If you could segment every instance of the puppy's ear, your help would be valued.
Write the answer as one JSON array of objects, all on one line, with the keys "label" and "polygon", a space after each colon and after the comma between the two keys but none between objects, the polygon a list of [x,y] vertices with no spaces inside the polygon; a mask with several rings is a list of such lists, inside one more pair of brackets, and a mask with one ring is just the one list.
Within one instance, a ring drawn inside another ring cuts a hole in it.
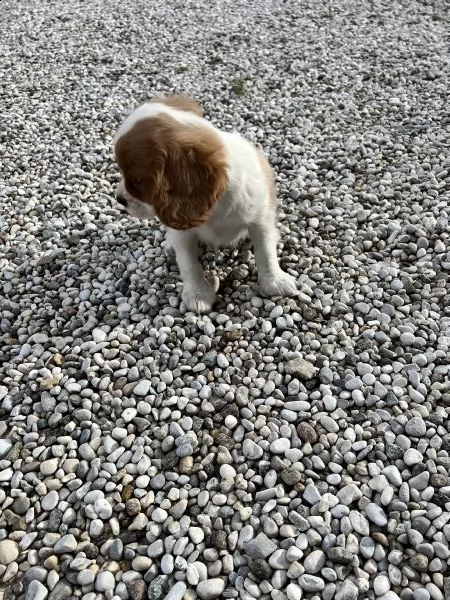
[{"label": "puppy's ear", "polygon": [[193,99],[184,96],[172,95],[173,96],[161,97],[157,97],[152,100],[152,102],[158,102],[156,103],[164,104],[174,109],[181,110],[186,112],[190,112],[200,117],[203,117],[204,112],[202,107]]},{"label": "puppy's ear", "polygon": [[185,230],[200,226],[208,220],[216,203],[224,193],[228,185],[228,164],[223,144],[216,133],[204,126],[190,126],[183,129],[173,130],[166,148],[165,160],[158,189],[153,197],[153,204],[156,212],[161,221],[167,226],[174,229]]}]

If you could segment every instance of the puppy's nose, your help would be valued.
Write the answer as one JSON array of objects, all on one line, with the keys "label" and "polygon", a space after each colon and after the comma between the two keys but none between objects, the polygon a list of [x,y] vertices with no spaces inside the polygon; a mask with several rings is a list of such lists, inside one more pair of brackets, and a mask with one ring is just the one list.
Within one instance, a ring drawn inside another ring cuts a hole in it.
[{"label": "puppy's nose", "polygon": [[123,195],[119,194],[116,197],[117,202],[121,205],[125,207],[126,207],[127,203],[127,201],[125,197]]}]

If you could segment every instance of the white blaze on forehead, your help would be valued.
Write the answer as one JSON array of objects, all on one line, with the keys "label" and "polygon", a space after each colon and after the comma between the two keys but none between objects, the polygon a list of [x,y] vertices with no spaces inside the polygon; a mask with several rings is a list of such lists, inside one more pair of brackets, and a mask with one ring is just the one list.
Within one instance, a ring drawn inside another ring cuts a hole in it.
[{"label": "white blaze on forehead", "polygon": [[130,131],[135,125],[139,121],[143,119],[148,118],[154,117],[161,112],[162,107],[163,106],[157,103],[146,103],[135,110],[128,116],[119,128],[116,134],[115,138],[115,142],[121,137]]},{"label": "white blaze on forehead", "polygon": [[118,139],[129,132],[139,121],[144,119],[153,118],[162,113],[168,114],[180,122],[187,124],[199,124],[200,121],[206,127],[214,128],[208,121],[190,112],[175,109],[167,105],[156,102],[151,103],[147,103],[134,110],[125,120],[119,128],[115,137],[114,143],[116,143]]}]

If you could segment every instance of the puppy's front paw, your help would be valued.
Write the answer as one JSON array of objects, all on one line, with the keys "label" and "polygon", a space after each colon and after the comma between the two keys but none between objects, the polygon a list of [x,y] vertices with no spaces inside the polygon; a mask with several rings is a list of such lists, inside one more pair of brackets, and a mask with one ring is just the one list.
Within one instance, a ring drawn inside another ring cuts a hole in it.
[{"label": "puppy's front paw", "polygon": [[280,270],[277,274],[270,278],[265,278],[260,281],[260,290],[263,295],[269,297],[282,297],[295,296],[298,291],[295,279],[290,275]]},{"label": "puppy's front paw", "polygon": [[215,293],[211,286],[206,281],[203,287],[184,287],[182,294],[182,299],[184,302],[188,311],[198,314],[203,314],[211,311],[215,298]]}]

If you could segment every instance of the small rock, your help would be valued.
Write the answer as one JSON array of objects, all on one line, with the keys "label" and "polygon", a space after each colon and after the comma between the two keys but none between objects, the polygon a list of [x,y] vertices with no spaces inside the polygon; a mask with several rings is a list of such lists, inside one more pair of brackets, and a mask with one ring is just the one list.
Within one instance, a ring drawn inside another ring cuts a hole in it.
[{"label": "small rock", "polygon": [[359,591],[357,587],[351,580],[347,579],[340,586],[335,596],[335,600],[357,600],[359,596]]},{"label": "small rock", "polygon": [[93,329],[92,334],[93,340],[97,343],[101,343],[106,341],[107,339],[107,333],[102,330],[98,328],[94,328],[96,329]]},{"label": "small rock", "polygon": [[253,460],[257,460],[261,458],[263,454],[263,449],[256,443],[249,439],[244,439],[242,447],[242,452],[247,459]]},{"label": "small rock", "polygon": [[57,471],[58,467],[58,462],[59,462],[58,458],[54,458],[43,461],[42,464],[41,462],[40,469],[41,473],[45,476],[49,476],[53,474]]},{"label": "small rock", "polygon": [[48,600],[69,600],[72,596],[72,586],[65,580],[60,580],[52,590],[48,596]]},{"label": "small rock", "polygon": [[354,531],[364,536],[368,536],[370,531],[369,523],[365,517],[359,512],[355,510],[350,511],[349,518]]},{"label": "small rock", "polygon": [[285,484],[293,486],[297,483],[302,480],[302,475],[300,471],[294,467],[286,467],[281,473],[281,478]]},{"label": "small rock", "polygon": [[429,561],[427,557],[423,554],[417,554],[413,556],[412,556],[409,562],[411,567],[416,570],[420,572],[426,572],[428,568]]},{"label": "small rock", "polygon": [[370,503],[366,506],[365,511],[368,519],[378,526],[384,526],[387,524],[388,520],[383,508],[374,503]]},{"label": "small rock", "polygon": [[0,439],[0,459],[4,458],[8,453],[11,449],[13,445],[12,441],[8,439]]},{"label": "small rock", "polygon": [[421,437],[425,435],[426,431],[426,426],[425,422],[422,418],[418,417],[413,417],[405,424],[405,430],[406,434],[415,437]]},{"label": "small rock", "polygon": [[201,600],[212,600],[216,599],[220,597],[225,588],[225,583],[223,579],[217,578],[209,579],[204,581],[200,581],[196,587],[196,591]]},{"label": "small rock", "polygon": [[268,538],[266,534],[260,532],[255,538],[251,540],[244,544],[245,553],[249,556],[254,559],[263,559],[271,555],[277,548],[274,542]]},{"label": "small rock", "polygon": [[315,485],[311,484],[310,484],[308,485],[307,485],[303,493],[303,499],[307,502],[312,505],[314,505],[320,501],[322,497]]},{"label": "small rock", "polygon": [[199,527],[189,527],[188,532],[191,539],[194,544],[200,544],[204,539],[204,534],[203,530]]},{"label": "small rock", "polygon": [[151,386],[151,382],[148,380],[142,380],[137,383],[133,389],[133,393],[138,396],[146,396],[150,390]]},{"label": "small rock", "polygon": [[95,585],[95,590],[101,592],[105,592],[109,590],[113,590],[115,586],[115,577],[111,572],[107,571],[102,571],[97,574]]},{"label": "small rock", "polygon": [[318,439],[318,435],[314,429],[309,423],[305,422],[301,422],[297,427],[297,432],[300,439],[304,442],[308,442],[313,445]]},{"label": "small rock", "polygon": [[131,600],[144,600],[146,596],[147,589],[147,585],[145,581],[138,579],[126,583],[126,587]]},{"label": "small rock", "polygon": [[[178,581],[171,589],[168,594],[164,597],[164,600],[182,600],[187,588],[186,584],[182,581]],[[210,596],[210,598],[215,598],[218,596]]]},{"label": "small rock", "polygon": [[19,548],[17,542],[10,540],[6,539],[0,541],[0,565],[7,566],[11,563],[17,560],[19,553]]},{"label": "small rock", "polygon": [[326,560],[326,556],[322,550],[314,550],[308,555],[307,555],[303,562],[303,565],[307,574],[315,574],[321,571],[325,564]]},{"label": "small rock", "polygon": [[25,596],[25,600],[45,600],[48,596],[48,591],[46,587],[40,582],[36,580],[30,582]]},{"label": "small rock", "polygon": [[290,447],[290,440],[286,438],[280,438],[276,440],[275,440],[271,443],[270,448],[271,453],[276,454],[284,454]]},{"label": "small rock", "polygon": [[312,379],[317,375],[318,369],[310,362],[306,360],[300,358],[296,358],[289,361],[285,364],[285,372],[289,374],[302,380],[308,380]]},{"label": "small rock", "polygon": [[338,546],[327,549],[327,555],[330,560],[335,563],[346,565],[353,563],[354,558],[354,554],[350,551],[345,548]]},{"label": "small rock", "polygon": [[56,490],[52,490],[46,494],[42,499],[41,504],[42,508],[46,511],[50,511],[54,509],[57,505],[59,501],[59,496]]},{"label": "small rock", "polygon": [[54,549],[55,554],[61,554],[73,552],[76,550],[78,544],[75,538],[72,534],[65,535],[56,542]]},{"label": "small rock", "polygon": [[319,577],[309,574],[304,574],[299,577],[298,582],[300,586],[304,591],[309,592],[318,592],[324,590],[325,584],[324,580]]},{"label": "small rock", "polygon": [[373,587],[374,591],[377,596],[382,596],[382,595],[387,593],[390,588],[390,582],[388,577],[384,575],[378,575],[374,578],[373,583]]},{"label": "small rock", "polygon": [[169,586],[169,579],[167,575],[159,575],[150,582],[148,589],[148,600],[162,600],[163,596],[167,593]]},{"label": "small rock", "polygon": [[258,581],[269,580],[272,576],[273,570],[269,564],[263,559],[257,559],[251,562],[251,570],[254,575]]}]

